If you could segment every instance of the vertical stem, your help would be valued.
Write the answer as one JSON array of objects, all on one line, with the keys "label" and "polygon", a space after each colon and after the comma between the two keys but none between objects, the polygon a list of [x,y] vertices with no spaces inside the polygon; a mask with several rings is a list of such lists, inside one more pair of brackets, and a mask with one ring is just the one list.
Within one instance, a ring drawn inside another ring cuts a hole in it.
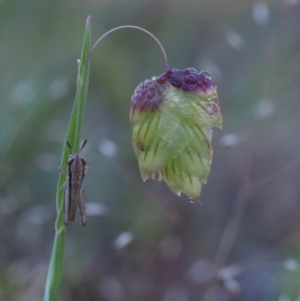
[{"label": "vertical stem", "polygon": [[225,265],[228,260],[231,251],[236,238],[243,218],[249,203],[250,185],[246,185],[242,187],[238,194],[236,201],[235,206],[227,222],[221,239],[216,257],[214,263],[214,270],[215,274]]},{"label": "vertical stem", "polygon": [[[78,66],[77,89],[73,108],[66,136],[66,141],[69,141],[75,152],[79,151],[82,128],[85,110],[88,87],[90,63],[89,64],[88,55],[90,49],[91,33],[91,16],[87,18],[82,49],[81,58],[78,62]],[[55,225],[55,236],[51,259],[49,266],[44,295],[44,301],[54,301],[57,299],[58,293],[61,283],[62,275],[63,271],[66,229],[63,223],[63,194],[60,190],[63,184],[66,180],[66,176],[64,174],[60,174],[57,188],[56,199],[57,217]],[[69,150],[64,142],[61,166],[66,166],[69,154]]]}]

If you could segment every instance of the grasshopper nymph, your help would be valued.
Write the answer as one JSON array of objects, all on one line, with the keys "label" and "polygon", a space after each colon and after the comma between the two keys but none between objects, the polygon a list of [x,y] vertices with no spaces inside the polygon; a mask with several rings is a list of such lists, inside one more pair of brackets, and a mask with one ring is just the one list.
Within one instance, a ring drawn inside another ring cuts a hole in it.
[{"label": "grasshopper nymph", "polygon": [[80,154],[82,150],[86,144],[87,140],[85,140],[82,145],[80,149],[79,153],[74,153],[72,147],[68,141],[66,142],[72,153],[70,155],[68,160],[68,164],[67,168],[59,167],[59,170],[63,173],[67,175],[67,180],[64,184],[61,189],[64,193],[64,221],[65,227],[71,222],[75,221],[76,216],[77,206],[79,207],[79,211],[81,219],[81,225],[85,227],[87,223],[86,221],[85,210],[83,198],[84,187],[83,186],[83,181],[85,174],[89,171],[89,167],[86,166],[86,162]]}]

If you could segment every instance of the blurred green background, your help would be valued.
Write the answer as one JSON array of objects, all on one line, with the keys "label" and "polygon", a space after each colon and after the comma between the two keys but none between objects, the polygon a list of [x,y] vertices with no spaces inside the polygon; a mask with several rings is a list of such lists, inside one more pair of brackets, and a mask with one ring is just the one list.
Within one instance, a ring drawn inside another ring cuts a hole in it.
[{"label": "blurred green background", "polygon": [[82,229],[78,221],[68,227],[64,273],[59,301],[83,300],[128,301],[260,300],[300,301],[300,134],[300,1],[196,0],[132,0],[74,1],[1,0],[0,6],[0,239],[0,300],[41,300],[54,237],[55,195],[62,148],[76,90],[77,62],[80,55],[86,17],[92,15],[92,41],[113,27],[125,24],[139,25],[153,32],[161,41],[167,52],[171,66],[181,69],[192,67],[209,70],[217,87],[224,120],[223,130],[214,130],[214,157],[210,179],[203,189],[199,202],[191,204],[185,196],[179,198],[171,193],[164,183],[153,181],[142,182],[131,144],[131,128],[128,118],[130,98],[136,86],[146,79],[164,72],[163,56],[159,48],[149,36],[131,29],[115,32],[103,40],[92,55],[90,83],[85,121],[82,139],[89,139],[83,154],[91,169],[85,180],[85,195],[88,226]]}]

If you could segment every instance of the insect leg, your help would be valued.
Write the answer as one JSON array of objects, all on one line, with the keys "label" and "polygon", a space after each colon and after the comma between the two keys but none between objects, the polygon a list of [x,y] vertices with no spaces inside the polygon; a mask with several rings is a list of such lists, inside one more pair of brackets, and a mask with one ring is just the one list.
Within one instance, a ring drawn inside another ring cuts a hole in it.
[{"label": "insect leg", "polygon": [[67,188],[67,182],[65,182],[60,189],[60,192],[65,192]]},{"label": "insect leg", "polygon": [[86,174],[90,171],[90,167],[89,166],[85,166],[84,169],[84,174]]},{"label": "insect leg", "polygon": [[78,205],[79,207],[79,211],[81,219],[81,224],[82,226],[86,226],[87,222],[86,223],[85,209],[83,197],[82,191],[83,193],[83,186],[80,192],[80,196]]},{"label": "insect leg", "polygon": [[64,207],[64,224],[66,227],[69,223],[69,206],[70,208],[69,199],[69,190],[66,186],[66,182],[64,185],[65,186],[64,191],[65,191],[63,203]]},{"label": "insect leg", "polygon": [[65,167],[60,166],[59,168],[58,166],[58,170],[62,173],[66,175],[67,175],[67,168]]}]

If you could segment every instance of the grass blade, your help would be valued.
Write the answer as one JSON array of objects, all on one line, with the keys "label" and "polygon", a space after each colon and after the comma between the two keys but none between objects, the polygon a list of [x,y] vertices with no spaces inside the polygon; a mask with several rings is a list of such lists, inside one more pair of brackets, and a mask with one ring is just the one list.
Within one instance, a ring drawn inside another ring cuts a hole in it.
[{"label": "grass blade", "polygon": [[[90,49],[91,35],[91,18],[90,15],[87,19],[80,62],[78,64],[77,89],[73,108],[66,136],[66,141],[69,141],[75,152],[79,151],[83,122],[85,111],[89,79],[89,75],[90,65],[88,55]],[[59,177],[56,196],[57,219],[55,225],[55,237],[46,283],[44,297],[44,301],[56,301],[61,283],[63,269],[66,232],[66,228],[63,223],[63,194],[59,191],[66,179],[65,175],[61,173]],[[61,166],[66,166],[69,154],[69,150],[64,142]]]}]

